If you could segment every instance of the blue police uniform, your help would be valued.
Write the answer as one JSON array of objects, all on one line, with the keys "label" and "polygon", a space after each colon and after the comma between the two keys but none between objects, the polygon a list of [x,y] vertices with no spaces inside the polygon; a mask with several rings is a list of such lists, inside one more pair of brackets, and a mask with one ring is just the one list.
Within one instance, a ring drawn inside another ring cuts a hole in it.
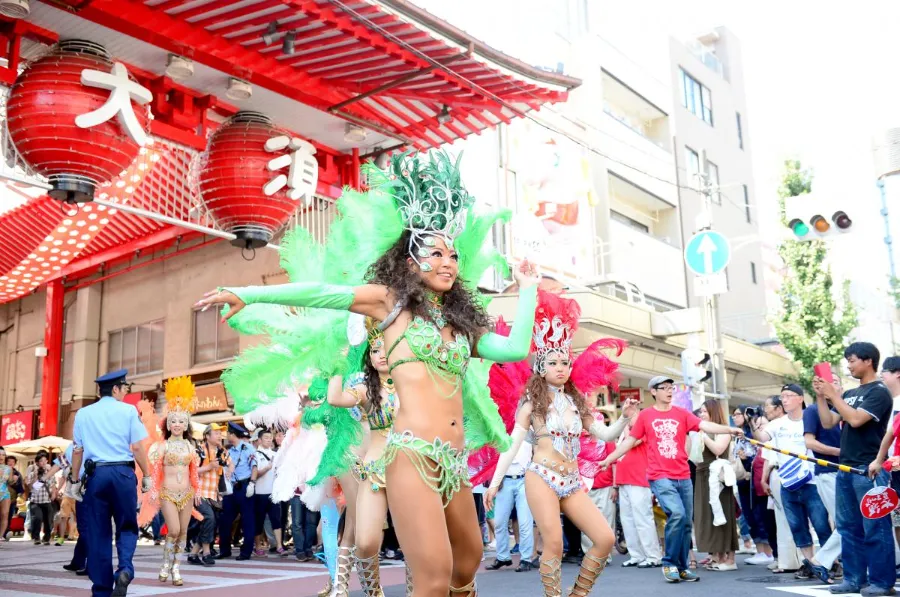
[{"label": "blue police uniform", "polygon": [[231,478],[233,489],[233,493],[223,498],[223,513],[220,523],[220,557],[225,558],[231,556],[232,542],[231,530],[236,516],[240,513],[243,538],[240,553],[240,559],[249,559],[253,551],[255,532],[255,520],[254,500],[246,496],[247,487],[250,482],[253,469],[256,468],[255,449],[242,439],[249,436],[246,429],[236,423],[229,423],[229,432],[234,433],[243,440],[237,446],[229,447],[229,454],[235,468]]},{"label": "blue police uniform", "polygon": [[[134,407],[105,394],[104,389],[114,385],[124,384],[127,370],[119,370],[100,377],[96,381],[101,387],[100,401],[77,411],[74,427],[74,445],[83,449],[83,460],[87,477],[84,497],[78,512],[78,518],[90,532],[84,534],[87,538],[87,566],[94,597],[110,597],[114,594],[124,596],[128,583],[135,575],[132,560],[138,538],[137,511],[137,483],[131,446],[147,437],[147,433]],[[112,563],[113,520],[115,524],[115,539],[119,568],[113,574]]]}]

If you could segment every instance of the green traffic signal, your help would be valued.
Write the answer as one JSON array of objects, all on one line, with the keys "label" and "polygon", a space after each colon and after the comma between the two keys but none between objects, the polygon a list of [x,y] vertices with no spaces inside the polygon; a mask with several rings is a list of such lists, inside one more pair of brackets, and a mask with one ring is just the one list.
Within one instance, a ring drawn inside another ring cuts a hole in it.
[{"label": "green traffic signal", "polygon": [[798,219],[794,219],[788,224],[793,233],[799,238],[805,237],[810,231],[808,226],[802,220]]}]

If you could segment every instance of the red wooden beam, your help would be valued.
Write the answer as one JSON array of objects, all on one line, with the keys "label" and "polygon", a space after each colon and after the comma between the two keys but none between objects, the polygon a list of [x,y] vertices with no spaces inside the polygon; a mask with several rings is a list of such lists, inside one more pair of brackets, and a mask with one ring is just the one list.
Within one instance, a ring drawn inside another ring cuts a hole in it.
[{"label": "red wooden beam", "polygon": [[[216,15],[203,17],[192,22],[202,26],[208,29],[216,24],[236,20],[273,8],[280,6],[284,9],[286,9],[280,0],[266,0],[265,2],[261,2],[229,11]],[[278,11],[265,15],[265,17],[272,18],[277,16]],[[241,26],[246,27],[247,23],[242,21]],[[221,32],[221,28],[215,31]]]},{"label": "red wooden beam", "polygon": [[142,251],[173,240],[180,236],[187,240],[200,234],[172,226],[166,226],[162,230],[120,245],[108,250],[83,258],[71,262],[55,276],[59,278],[70,278],[83,276],[88,272],[131,255],[136,251]]},{"label": "red wooden beam", "polygon": [[[283,5],[281,0],[276,0],[275,3],[282,6],[284,10],[275,12],[245,20],[226,26],[214,29],[210,29],[211,25],[203,24],[208,31],[217,35],[225,36],[243,31],[258,26],[267,24],[281,17],[283,18],[295,13],[288,12],[288,7]],[[245,14],[252,14],[258,12],[258,5],[252,5],[252,11]]]}]

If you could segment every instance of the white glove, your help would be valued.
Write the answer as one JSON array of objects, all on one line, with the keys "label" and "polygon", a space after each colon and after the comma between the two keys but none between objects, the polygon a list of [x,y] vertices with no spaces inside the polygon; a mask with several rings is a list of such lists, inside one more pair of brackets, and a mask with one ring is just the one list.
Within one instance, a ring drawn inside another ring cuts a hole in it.
[{"label": "white glove", "polygon": [[255,493],[255,483],[251,481],[250,483],[249,481],[246,491],[246,496],[248,499],[253,497]]},{"label": "white glove", "polygon": [[82,482],[73,483],[69,482],[67,485],[67,489],[64,494],[66,497],[70,497],[80,503],[83,499]]}]

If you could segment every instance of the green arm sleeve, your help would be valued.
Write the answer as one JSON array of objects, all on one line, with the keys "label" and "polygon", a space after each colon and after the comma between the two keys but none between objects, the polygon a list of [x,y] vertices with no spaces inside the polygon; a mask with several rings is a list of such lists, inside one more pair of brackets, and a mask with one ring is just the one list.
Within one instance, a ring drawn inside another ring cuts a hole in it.
[{"label": "green arm sleeve", "polygon": [[520,291],[516,315],[514,324],[508,337],[492,333],[485,333],[479,338],[476,349],[479,357],[497,362],[515,362],[525,360],[529,354],[537,304],[537,285],[530,287]]},{"label": "green arm sleeve", "polygon": [[270,286],[254,286],[238,288],[223,288],[239,297],[246,304],[267,303],[295,307],[307,307],[340,310],[348,310],[354,301],[354,287],[346,286],[304,282],[302,283],[292,283]]}]

